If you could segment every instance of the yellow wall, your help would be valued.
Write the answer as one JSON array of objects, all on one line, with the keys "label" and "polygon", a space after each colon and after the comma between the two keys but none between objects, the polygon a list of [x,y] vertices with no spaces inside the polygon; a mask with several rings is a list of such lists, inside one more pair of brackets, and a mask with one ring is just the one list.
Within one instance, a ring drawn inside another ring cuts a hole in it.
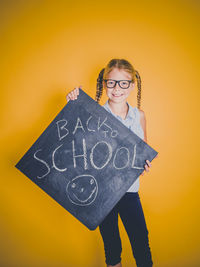
[{"label": "yellow wall", "polygon": [[[95,267],[104,266],[104,257],[103,244],[98,230],[90,231],[19,171],[14,166],[40,135],[66,103],[65,95],[76,86],[80,85],[94,99],[98,72],[104,67],[111,58],[125,58],[131,61],[142,77],[142,107],[147,117],[147,131],[148,143],[159,152],[158,158],[153,161],[151,171],[140,178],[140,194],[148,228],[153,259],[156,267],[200,267],[199,192],[199,119],[199,63],[200,59],[199,46],[199,22],[200,2],[195,0],[143,1],[112,0],[92,1],[49,1],[26,0],[22,1],[0,1],[0,29],[1,95],[0,99],[1,115],[1,137],[0,222],[0,266],[53,267]],[[123,267],[135,266],[129,242],[121,221],[120,222],[123,249],[122,256]],[[136,106],[136,89],[129,98],[130,105]],[[101,104],[107,99],[104,94]]]}]

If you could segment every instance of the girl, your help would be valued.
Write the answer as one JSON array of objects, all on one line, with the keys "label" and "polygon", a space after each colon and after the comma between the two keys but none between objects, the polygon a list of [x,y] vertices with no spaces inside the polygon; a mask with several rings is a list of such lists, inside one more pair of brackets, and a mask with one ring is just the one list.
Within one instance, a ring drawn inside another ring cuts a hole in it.
[{"label": "girl", "polygon": [[[105,261],[108,267],[114,266],[117,267],[121,267],[121,256],[122,248],[118,225],[118,214],[119,214],[128,235],[131,245],[134,258],[138,267],[149,267],[153,265],[148,237],[148,232],[142,208],[138,191],[139,189],[139,176],[136,180],[99,226],[99,230],[104,243],[105,257]],[[141,90],[141,80],[139,74],[127,60],[123,59],[112,59],[100,72],[97,81],[96,100],[98,103],[102,95],[104,89],[105,89],[108,99],[103,107],[146,142],[147,142],[146,123],[144,111],[140,110]],[[134,88],[136,80],[138,88],[137,99],[137,107],[132,107],[126,100],[130,93]],[[76,99],[79,94],[79,88],[75,87],[66,97],[68,101]],[[145,171],[149,171],[151,164],[148,160],[146,160]]]}]

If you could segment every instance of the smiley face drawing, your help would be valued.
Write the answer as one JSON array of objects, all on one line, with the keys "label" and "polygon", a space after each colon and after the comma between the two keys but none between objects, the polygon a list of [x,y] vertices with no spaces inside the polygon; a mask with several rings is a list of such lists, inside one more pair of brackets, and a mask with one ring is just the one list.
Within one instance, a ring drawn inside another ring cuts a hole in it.
[{"label": "smiley face drawing", "polygon": [[98,191],[98,185],[96,179],[91,175],[83,174],[85,175],[81,175],[77,176],[70,181],[67,185],[66,189],[69,200],[73,203],[77,205],[82,206],[90,205],[96,198]]}]

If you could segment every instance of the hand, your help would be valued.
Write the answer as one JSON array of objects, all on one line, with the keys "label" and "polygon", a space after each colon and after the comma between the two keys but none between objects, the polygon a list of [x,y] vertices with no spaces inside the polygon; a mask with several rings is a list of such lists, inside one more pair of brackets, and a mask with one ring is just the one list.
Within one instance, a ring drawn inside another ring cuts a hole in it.
[{"label": "hand", "polygon": [[67,94],[66,99],[69,103],[70,100],[74,100],[77,99],[77,98],[79,94],[79,88],[83,89],[82,88],[82,86],[80,86],[75,88]]},{"label": "hand", "polygon": [[[144,170],[143,173],[140,175],[144,175],[145,172],[146,171],[149,172],[149,168],[152,166],[149,160],[146,160],[147,165],[146,163],[145,165],[144,168],[145,166],[145,171]],[[155,158],[159,157],[158,156],[158,154],[157,154]]]}]

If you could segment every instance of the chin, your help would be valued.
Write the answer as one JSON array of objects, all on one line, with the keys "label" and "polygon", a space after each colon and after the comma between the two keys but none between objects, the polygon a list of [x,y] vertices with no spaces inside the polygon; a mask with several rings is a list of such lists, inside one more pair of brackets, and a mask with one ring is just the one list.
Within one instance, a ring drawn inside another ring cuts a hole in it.
[{"label": "chin", "polygon": [[121,97],[117,98],[113,97],[110,97],[110,100],[113,102],[120,103],[118,102],[122,102],[127,99],[125,98],[127,97]]}]

